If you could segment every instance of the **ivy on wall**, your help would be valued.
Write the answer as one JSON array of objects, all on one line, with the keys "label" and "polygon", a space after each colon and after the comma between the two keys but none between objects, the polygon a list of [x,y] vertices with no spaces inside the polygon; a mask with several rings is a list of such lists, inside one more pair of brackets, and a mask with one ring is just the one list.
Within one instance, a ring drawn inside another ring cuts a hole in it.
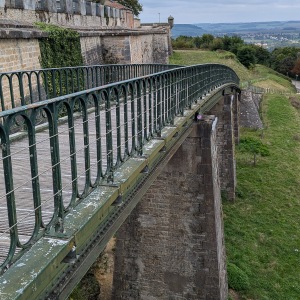
[{"label": "ivy on wall", "polygon": [[[80,38],[79,33],[75,31],[57,26],[55,25],[39,22],[34,24],[40,29],[48,33],[48,37],[39,39],[40,51],[41,54],[40,61],[42,68],[56,68],[78,66],[83,66],[83,59],[81,51]],[[72,92],[80,91],[84,89],[84,81],[83,74],[79,74],[79,80],[76,79],[76,73],[68,73],[68,76],[64,71],[61,75],[57,72],[46,72],[43,77],[45,90],[48,98],[65,95],[67,93],[71,91],[66,88],[72,86],[73,88]]]},{"label": "ivy on wall", "polygon": [[41,52],[40,63],[43,68],[55,68],[71,66],[78,66],[83,64],[83,60],[81,51],[80,38],[79,33],[75,31],[57,26],[55,25],[39,22],[35,24],[38,28],[48,33],[48,37],[39,39],[39,43]]}]

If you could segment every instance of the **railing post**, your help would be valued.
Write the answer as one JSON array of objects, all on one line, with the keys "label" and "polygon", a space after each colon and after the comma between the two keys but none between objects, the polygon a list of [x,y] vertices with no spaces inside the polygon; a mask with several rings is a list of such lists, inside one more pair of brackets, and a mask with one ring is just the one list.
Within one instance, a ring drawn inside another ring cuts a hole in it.
[{"label": "railing post", "polygon": [[111,184],[114,180],[113,167],[113,154],[112,135],[112,129],[111,110],[111,102],[110,104],[111,96],[111,89],[108,90],[108,95],[106,99],[105,107],[106,121],[106,146],[107,154],[106,152],[107,158],[107,182]]},{"label": "railing post", "polygon": [[142,155],[143,143],[143,123],[142,104],[142,96],[141,94],[142,84],[141,80],[139,80],[136,85],[137,91],[137,131],[138,129],[137,136],[137,142],[138,140],[137,147],[137,151],[138,155]]},{"label": "railing post", "polygon": [[[12,259],[14,255],[18,241],[18,236],[17,219],[15,199],[13,178],[12,165],[10,149],[10,144],[8,132],[9,131],[3,130],[2,131],[0,127],[0,140],[1,144],[3,161],[3,166],[5,185],[6,196],[6,200],[8,215],[8,220],[10,240],[10,244],[8,254],[5,260],[2,264],[3,268],[1,270],[1,274],[7,265]],[[5,125],[8,130],[9,124],[11,121],[10,117]]]},{"label": "railing post", "polygon": [[161,102],[162,100],[161,93],[161,76],[159,76],[157,82],[156,90],[157,98],[156,97],[157,103],[157,112],[156,119],[157,117],[156,123],[157,121],[157,136],[160,137],[161,137],[162,121],[162,111],[161,113],[162,107],[161,108],[162,104]]},{"label": "railing post", "polygon": [[117,155],[116,166],[114,167],[118,167],[121,163],[122,159],[121,148],[121,124],[120,105],[120,91],[119,89],[116,93],[115,98],[116,96],[116,120],[117,138]]},{"label": "railing post", "polygon": [[63,227],[64,211],[62,195],[61,169],[60,164],[59,140],[58,133],[58,117],[59,119],[56,103],[49,104],[49,108],[51,112],[51,119],[49,119],[49,133],[51,154],[52,174],[53,187],[54,199],[54,211],[52,221],[49,225],[54,227],[56,232],[63,232]]}]

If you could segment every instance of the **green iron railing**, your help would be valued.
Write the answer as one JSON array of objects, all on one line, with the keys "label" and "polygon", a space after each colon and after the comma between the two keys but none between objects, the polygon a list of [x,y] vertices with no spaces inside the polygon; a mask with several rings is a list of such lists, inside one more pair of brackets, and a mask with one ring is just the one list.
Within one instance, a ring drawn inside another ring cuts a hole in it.
[{"label": "green iron railing", "polygon": [[119,81],[127,80],[131,78],[143,76],[174,68],[177,66],[157,64],[134,64],[130,65],[101,65],[72,67],[58,68],[0,73],[0,111],[1,111],[36,102],[81,91]]},{"label": "green iron railing", "polygon": [[[189,107],[215,88],[230,83],[238,85],[239,80],[235,72],[226,66],[215,64],[208,64],[188,67],[180,67],[148,75],[96,87],[32,104],[24,105],[0,112],[0,138],[1,142],[0,167],[0,199],[1,213],[0,224],[1,272],[5,271],[19,256],[42,236],[48,234],[59,236],[63,234],[64,219],[68,212],[90,193],[92,189],[104,183],[113,183],[116,170],[130,157],[143,155],[143,145],[154,138],[160,137],[162,128],[167,125],[172,125],[176,116],[183,115],[185,109]],[[144,71],[140,65],[136,74],[149,73],[155,69],[146,65]],[[116,79],[127,77],[122,73],[126,68],[119,67]]]}]

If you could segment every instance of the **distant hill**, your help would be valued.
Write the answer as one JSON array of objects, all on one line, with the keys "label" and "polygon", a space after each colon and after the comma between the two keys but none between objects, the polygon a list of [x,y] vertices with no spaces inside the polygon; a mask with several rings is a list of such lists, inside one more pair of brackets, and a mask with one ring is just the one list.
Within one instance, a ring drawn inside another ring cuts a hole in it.
[{"label": "distant hill", "polygon": [[201,36],[205,33],[208,33],[200,27],[195,25],[189,24],[174,24],[174,26],[172,29],[172,37],[175,38],[181,35],[186,36],[193,36],[193,37],[197,36]]},{"label": "distant hill", "polygon": [[264,32],[268,33],[273,32],[291,32],[300,31],[300,21],[274,21],[270,22],[259,22],[237,23],[208,23],[186,24],[175,24],[172,30],[172,36],[176,38],[176,37],[180,35],[195,36],[203,35],[205,33],[214,34],[212,35],[227,34],[234,33],[235,34],[251,32]]}]

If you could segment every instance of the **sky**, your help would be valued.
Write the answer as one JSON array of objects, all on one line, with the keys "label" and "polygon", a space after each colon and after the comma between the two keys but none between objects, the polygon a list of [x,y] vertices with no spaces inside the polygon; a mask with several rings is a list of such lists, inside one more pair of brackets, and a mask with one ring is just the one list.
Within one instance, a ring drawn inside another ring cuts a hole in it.
[{"label": "sky", "polygon": [[167,20],[170,15],[174,17],[174,23],[179,24],[212,23],[224,23],[247,22],[281,21],[296,20],[300,20],[300,0],[191,0],[187,1],[175,0],[139,0],[139,3],[143,5],[143,11],[139,16],[142,23],[146,23],[167,22]]}]

